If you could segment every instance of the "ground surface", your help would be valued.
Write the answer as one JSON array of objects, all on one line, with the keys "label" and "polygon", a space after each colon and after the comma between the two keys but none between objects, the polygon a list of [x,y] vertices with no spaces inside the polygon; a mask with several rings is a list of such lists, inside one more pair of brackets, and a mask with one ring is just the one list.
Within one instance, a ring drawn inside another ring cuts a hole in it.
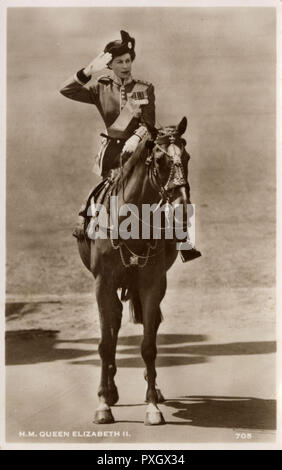
[{"label": "ground surface", "polygon": [[[172,281],[163,305],[165,319],[160,328],[158,340],[158,384],[167,400],[161,407],[167,423],[166,427],[145,428],[143,424],[145,413],[145,383],[143,377],[143,362],[140,356],[141,326],[129,324],[127,307],[124,315],[117,357],[118,373],[116,378],[121,400],[113,410],[116,422],[113,426],[98,426],[91,423],[98,403],[96,392],[99,382],[98,327],[98,313],[92,297],[81,297],[35,303],[10,303],[7,327],[7,439],[11,442],[73,442],[84,443],[121,442],[125,443],[148,442],[220,443],[231,442],[272,442],[275,438],[275,328],[272,319],[274,308],[272,289],[251,289],[242,288],[223,290],[208,289],[204,291],[185,285],[186,272],[181,263],[174,268],[175,286]],[[117,431],[116,436],[97,437],[84,432]],[[51,436],[56,431],[68,432],[65,437]],[[179,282],[182,287],[181,292],[175,287]],[[36,433],[29,437],[28,432]]]}]

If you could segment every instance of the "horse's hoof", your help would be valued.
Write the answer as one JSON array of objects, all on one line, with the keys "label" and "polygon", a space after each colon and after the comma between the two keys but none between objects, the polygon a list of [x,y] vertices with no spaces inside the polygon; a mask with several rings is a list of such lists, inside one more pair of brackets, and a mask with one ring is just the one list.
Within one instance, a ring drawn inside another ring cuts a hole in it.
[{"label": "horse's hoof", "polygon": [[115,422],[114,418],[110,409],[105,409],[107,410],[97,410],[95,414],[94,421],[95,424],[110,424]]},{"label": "horse's hoof", "polygon": [[118,402],[119,398],[119,396],[117,388],[116,387],[111,390],[108,391],[107,403],[109,406],[113,406]]},{"label": "horse's hoof", "polygon": [[146,412],[144,423],[146,426],[151,425],[161,425],[166,424],[165,421],[165,420],[161,412],[162,411],[155,411],[153,412]]}]

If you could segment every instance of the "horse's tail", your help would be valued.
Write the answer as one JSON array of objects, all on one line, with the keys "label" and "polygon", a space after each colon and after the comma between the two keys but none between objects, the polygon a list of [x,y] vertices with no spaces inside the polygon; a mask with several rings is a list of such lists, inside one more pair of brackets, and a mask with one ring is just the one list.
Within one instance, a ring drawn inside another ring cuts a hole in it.
[{"label": "horse's tail", "polygon": [[139,293],[137,289],[135,288],[130,288],[129,293],[129,307],[130,321],[136,324],[143,324],[142,304],[141,303]]},{"label": "horse's tail", "polygon": [[[143,314],[138,285],[138,277],[137,273],[132,272],[131,279],[127,288],[122,287],[121,297],[121,301],[125,301],[129,300],[129,311],[130,321],[135,324],[143,324]],[[159,309],[159,314],[158,323],[163,322],[163,317],[160,308]]]},{"label": "horse's tail", "polygon": [[138,272],[134,269],[130,270],[130,275],[127,279],[126,288],[124,285],[121,289],[121,294],[120,299],[124,302],[129,301],[129,320],[133,323],[139,323],[143,324],[143,319],[142,306],[139,293],[138,284]]}]

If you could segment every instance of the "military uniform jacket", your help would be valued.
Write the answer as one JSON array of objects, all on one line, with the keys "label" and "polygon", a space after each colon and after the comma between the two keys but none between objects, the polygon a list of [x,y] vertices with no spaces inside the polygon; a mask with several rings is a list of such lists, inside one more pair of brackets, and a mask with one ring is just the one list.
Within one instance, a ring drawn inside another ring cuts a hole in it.
[{"label": "military uniform jacket", "polygon": [[155,103],[154,88],[151,83],[141,80],[137,80],[130,77],[123,82],[115,74],[111,73],[101,76],[91,84],[85,85],[91,78],[84,75],[82,70],[65,82],[59,92],[68,98],[82,102],[96,105],[104,121],[106,128],[109,129],[119,116],[128,99],[132,99],[140,104],[140,111],[138,116],[133,118],[124,134],[126,140],[139,126],[148,124],[154,127],[155,123]]}]

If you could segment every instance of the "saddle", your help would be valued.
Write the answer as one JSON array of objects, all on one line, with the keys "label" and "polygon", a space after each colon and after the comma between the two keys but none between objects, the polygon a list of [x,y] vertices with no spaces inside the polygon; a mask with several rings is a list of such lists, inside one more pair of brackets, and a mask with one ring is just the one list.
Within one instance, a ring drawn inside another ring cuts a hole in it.
[{"label": "saddle", "polygon": [[120,173],[120,168],[111,170],[110,174],[107,178],[103,179],[99,184],[92,189],[87,198],[81,207],[78,214],[79,216],[77,223],[72,233],[72,235],[78,239],[82,239],[87,238],[87,228],[91,219],[93,215],[89,209],[92,204],[97,204],[104,205],[108,213],[110,206],[110,196],[112,191],[113,185],[117,177]]},{"label": "saddle", "polygon": [[110,186],[111,188],[111,184],[108,178],[106,178],[97,185],[90,193],[87,198],[86,202],[80,210],[79,215],[85,218],[87,218],[92,217],[88,214],[88,210],[91,204],[91,201],[96,202],[94,203],[104,204],[106,197],[106,196],[109,191]]}]

